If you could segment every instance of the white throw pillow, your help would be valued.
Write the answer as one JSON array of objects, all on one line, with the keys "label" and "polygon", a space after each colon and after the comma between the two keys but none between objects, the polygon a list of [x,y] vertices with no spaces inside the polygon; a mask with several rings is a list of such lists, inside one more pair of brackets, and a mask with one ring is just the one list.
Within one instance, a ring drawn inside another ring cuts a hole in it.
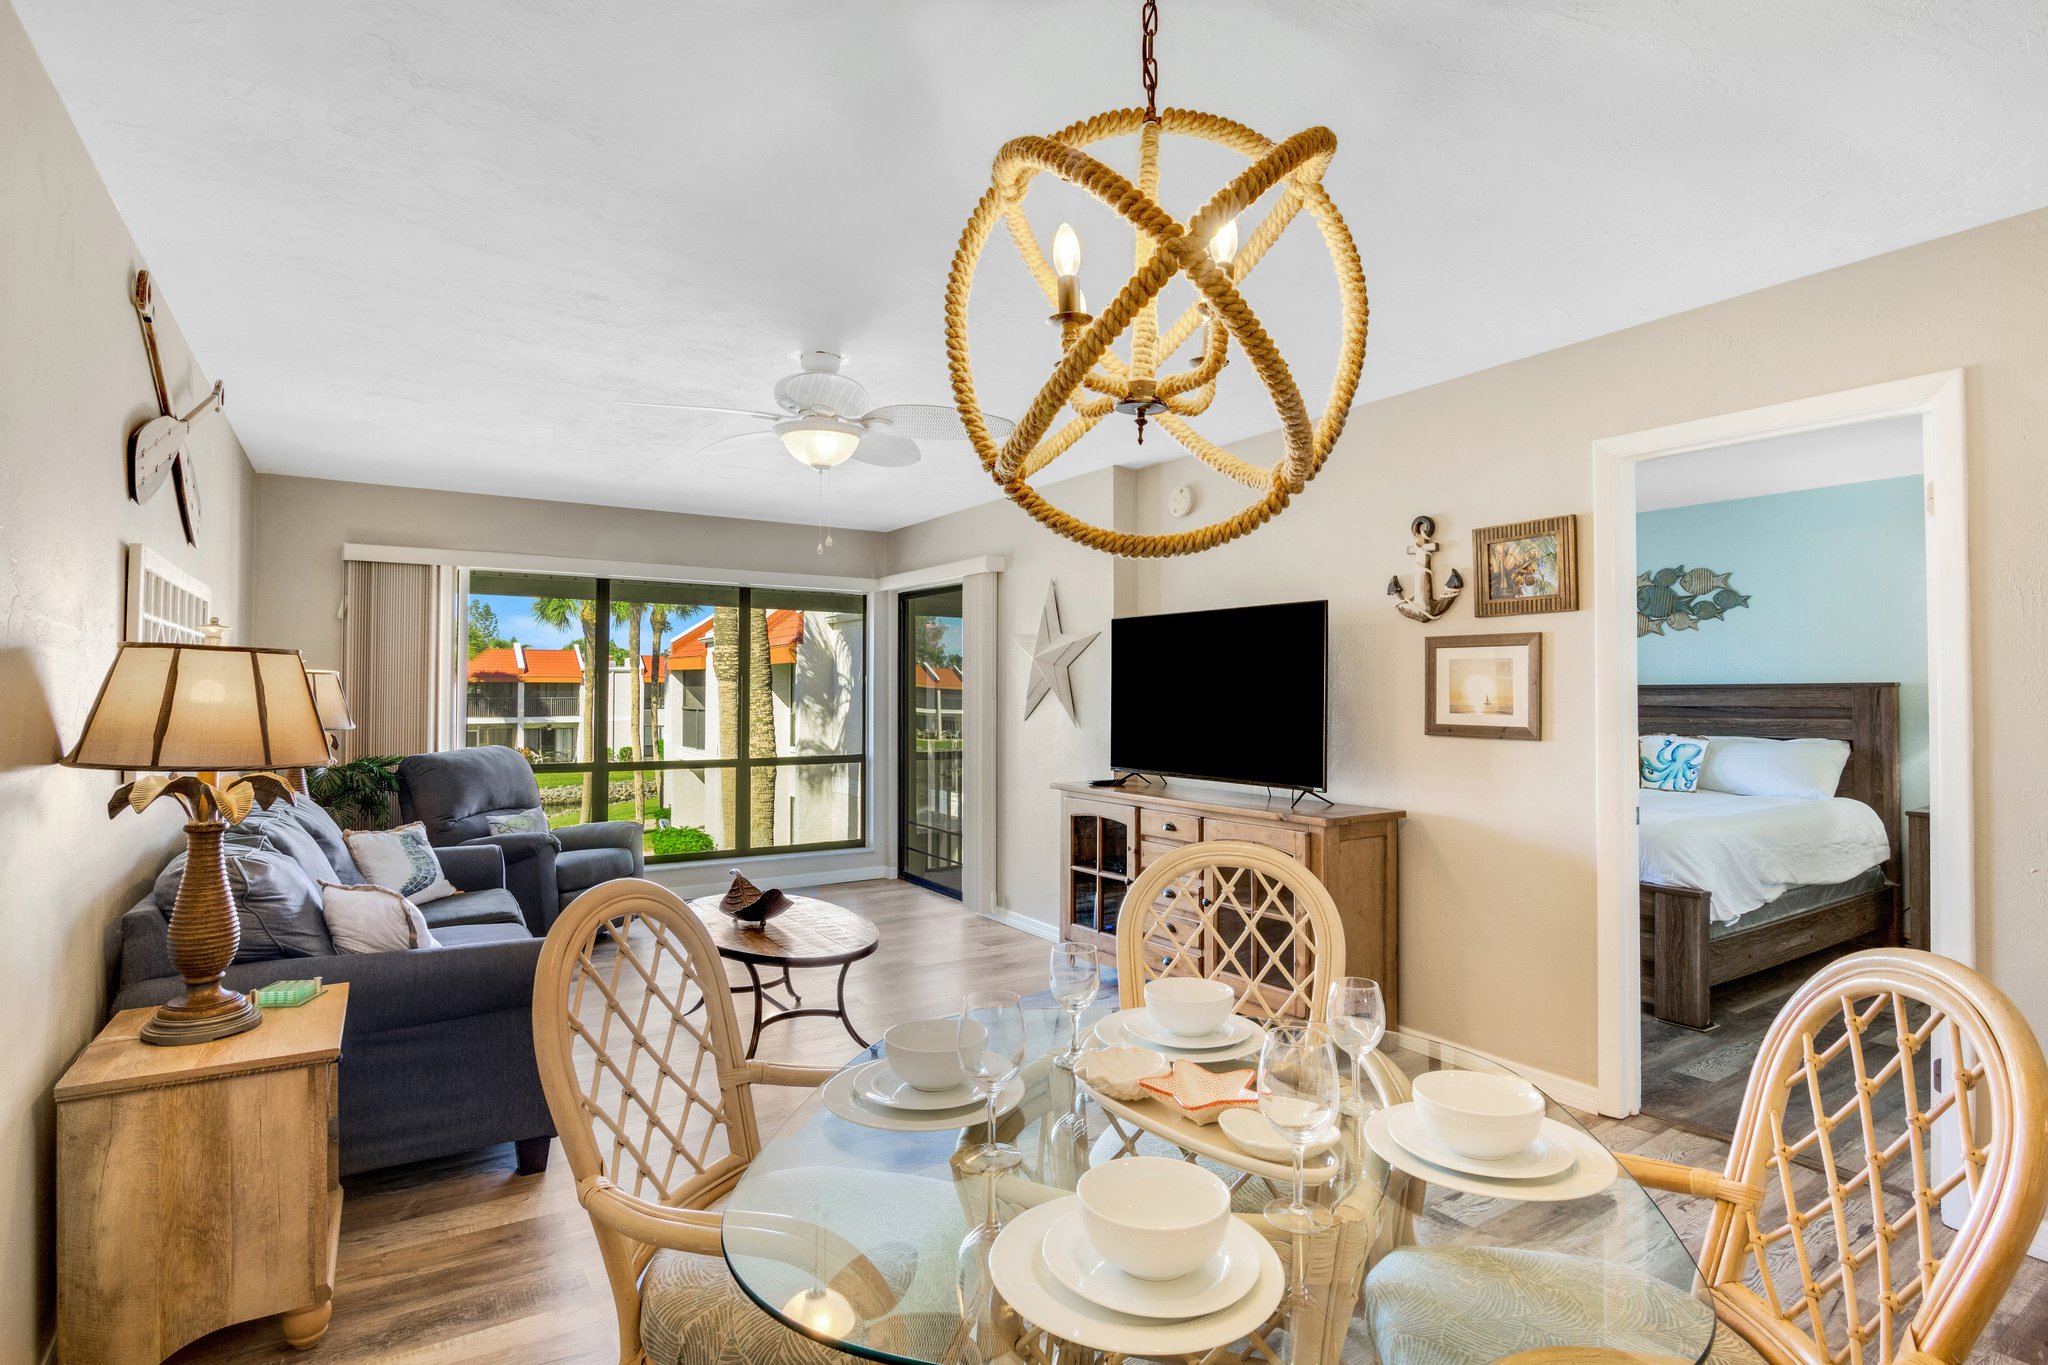
[{"label": "white throw pillow", "polygon": [[456,894],[456,888],[446,879],[421,822],[415,822],[388,830],[345,832],[349,853],[367,883],[392,888],[419,905]]},{"label": "white throw pillow", "polygon": [[547,833],[550,827],[548,818],[543,807],[536,806],[522,811],[486,815],[487,826],[491,835],[534,832]]},{"label": "white throw pillow", "polygon": [[1818,738],[1780,739],[1712,736],[1709,740],[1698,783],[1699,789],[1739,795],[1822,799],[1834,797],[1850,755],[1847,741]]},{"label": "white throw pillow", "polygon": [[1702,762],[1709,742],[1701,737],[1666,734],[1646,734],[1639,737],[1640,786],[1647,788],[1688,793],[1696,791],[1700,781]]},{"label": "white throw pillow", "polygon": [[342,954],[405,951],[440,947],[416,905],[398,892],[380,885],[344,886],[321,882],[323,915],[337,951]]}]

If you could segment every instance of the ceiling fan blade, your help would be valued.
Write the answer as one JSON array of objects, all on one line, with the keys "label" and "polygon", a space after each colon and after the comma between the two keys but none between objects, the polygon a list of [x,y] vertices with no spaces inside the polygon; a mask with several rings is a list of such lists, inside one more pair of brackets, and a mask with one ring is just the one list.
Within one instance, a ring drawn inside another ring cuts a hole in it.
[{"label": "ceiling fan blade", "polygon": [[759,431],[738,434],[715,441],[701,448],[695,453],[699,456],[708,456],[715,453],[722,456],[737,456],[742,458],[765,457],[773,453],[788,458],[787,451],[779,437],[774,432]]},{"label": "ceiling fan blade", "polygon": [[713,414],[745,416],[770,421],[782,421],[790,415],[785,413],[775,413],[718,406],[629,400],[615,400],[615,405]]},{"label": "ceiling fan blade", "polygon": [[893,432],[873,431],[862,436],[852,456],[853,460],[881,467],[903,467],[917,463],[923,456],[916,442]]},{"label": "ceiling fan blade", "polygon": [[[858,420],[882,425],[888,434],[913,440],[966,440],[967,436],[956,409],[948,406],[912,404],[896,404],[874,408]],[[984,419],[992,438],[999,441],[1006,440],[1015,424],[1007,419],[985,414]]]}]

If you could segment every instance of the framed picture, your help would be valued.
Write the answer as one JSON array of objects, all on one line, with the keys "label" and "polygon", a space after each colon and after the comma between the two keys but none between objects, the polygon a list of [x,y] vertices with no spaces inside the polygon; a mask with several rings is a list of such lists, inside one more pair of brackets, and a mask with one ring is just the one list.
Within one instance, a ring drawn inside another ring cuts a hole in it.
[{"label": "framed picture", "polygon": [[1435,736],[1536,740],[1542,739],[1541,638],[1539,633],[1425,637],[1425,734]]},{"label": "framed picture", "polygon": [[1484,617],[1578,610],[1578,559],[1575,514],[1486,528],[1474,532],[1476,597],[1475,615]]}]

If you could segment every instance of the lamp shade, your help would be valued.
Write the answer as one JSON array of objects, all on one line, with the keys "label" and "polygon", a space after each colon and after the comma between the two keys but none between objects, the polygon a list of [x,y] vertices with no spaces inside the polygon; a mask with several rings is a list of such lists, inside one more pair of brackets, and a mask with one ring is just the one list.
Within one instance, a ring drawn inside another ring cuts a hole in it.
[{"label": "lamp shade", "polygon": [[325,764],[329,754],[308,676],[298,651],[249,647],[124,642],[103,683],[80,740],[64,761],[71,766],[141,771],[205,771],[266,769]]},{"label": "lamp shade", "polygon": [[319,670],[307,669],[307,676],[311,684],[315,705],[321,729],[330,732],[353,730],[355,725],[349,712],[340,674],[337,670]]}]

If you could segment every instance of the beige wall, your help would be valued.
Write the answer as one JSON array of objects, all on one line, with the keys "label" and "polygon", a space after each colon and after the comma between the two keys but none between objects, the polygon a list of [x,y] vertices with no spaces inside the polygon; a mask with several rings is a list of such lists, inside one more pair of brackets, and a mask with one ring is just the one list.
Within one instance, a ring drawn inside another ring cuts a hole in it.
[{"label": "beige wall", "polygon": [[[1479,622],[1463,604],[1441,625],[1421,628],[1396,616],[1383,593],[1416,513],[1435,514],[1450,563],[1468,566],[1473,527],[1563,513],[1580,514],[1584,571],[1590,571],[1593,440],[1932,371],[1967,367],[1974,565],[1980,959],[2048,1037],[2048,891],[2048,772],[2033,757],[2048,748],[2048,572],[2038,551],[2048,495],[2048,212],[2028,215],[1356,409],[1327,469],[1277,522],[1243,541],[1193,558],[1116,565],[1058,541],[1009,508],[978,510],[895,533],[891,567],[938,558],[927,547],[1004,554],[1037,568],[1006,583],[1004,633],[1025,629],[1047,569],[1121,611],[1162,611],[1327,596],[1332,604],[1331,784],[1338,799],[1404,807],[1402,944],[1406,1022],[1559,1074],[1591,1081],[1595,1072],[1592,612]],[[1532,628],[1544,633],[1546,712],[1541,744],[1426,738],[1420,733],[1422,636]],[[1013,904],[1056,904],[1055,806],[1037,778],[1103,770],[1104,655],[1076,671],[1089,730],[1048,759],[1044,716],[1021,729],[1007,701],[1001,713],[1003,895]],[[1167,529],[1166,492],[1180,482],[1198,488],[1200,521],[1241,505],[1242,493],[1186,459],[1136,474],[1126,528]],[[1014,651],[1002,660],[1006,688],[1022,675]],[[1278,447],[1266,440],[1242,449],[1269,461]],[[1840,590],[1857,590],[1848,564]]]},{"label": "beige wall", "polygon": [[839,529],[827,554],[816,554],[817,530],[809,526],[267,475],[257,478],[257,563],[270,567],[254,583],[254,623],[267,644],[300,648],[310,666],[341,668],[343,640],[337,609],[343,593],[342,545],[353,543],[478,552],[476,566],[488,566],[493,551],[641,564],[870,578],[880,570],[881,536]]},{"label": "beige wall", "polygon": [[[127,431],[157,411],[129,290],[142,259],[9,6],[0,2],[0,555],[0,862],[8,886],[0,908],[0,999],[11,1001],[0,1058],[0,1360],[30,1361],[47,1338],[51,1303],[52,1083],[99,1027],[106,998],[109,927],[142,892],[182,839],[173,803],[110,821],[105,808],[119,775],[56,767],[58,753],[74,741],[122,634],[124,542],[142,540],[211,586],[219,616],[238,628],[250,620],[246,586],[253,476],[228,423],[213,418],[196,437],[204,516],[199,548],[185,546],[171,488],[139,507],[126,498],[124,453]],[[158,329],[176,402],[191,405],[211,386],[162,306]],[[159,299],[177,305],[178,281],[160,280]]]}]

